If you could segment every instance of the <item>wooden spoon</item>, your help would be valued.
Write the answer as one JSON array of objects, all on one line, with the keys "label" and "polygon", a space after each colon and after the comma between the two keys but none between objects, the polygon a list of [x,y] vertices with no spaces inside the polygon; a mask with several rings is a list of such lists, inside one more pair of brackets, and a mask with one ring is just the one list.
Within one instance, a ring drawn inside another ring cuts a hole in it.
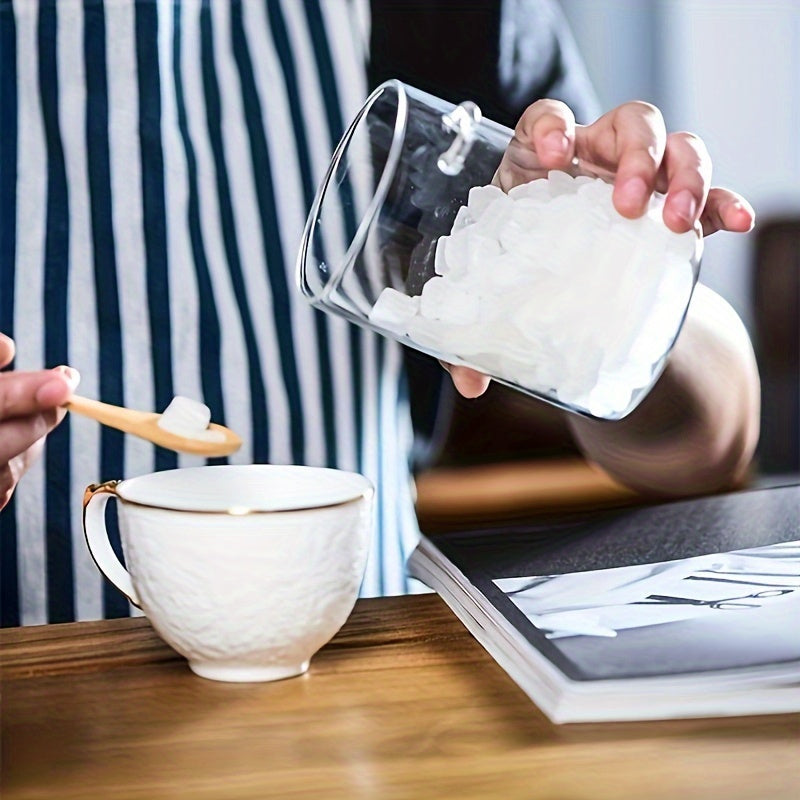
[{"label": "wooden spoon", "polygon": [[217,441],[178,435],[162,428],[157,423],[162,414],[133,410],[73,395],[70,401],[63,406],[70,411],[93,419],[103,424],[137,436],[165,448],[176,451],[211,457],[228,455],[238,450],[242,443],[241,438],[228,428],[211,422],[208,429],[220,433],[225,437]]}]

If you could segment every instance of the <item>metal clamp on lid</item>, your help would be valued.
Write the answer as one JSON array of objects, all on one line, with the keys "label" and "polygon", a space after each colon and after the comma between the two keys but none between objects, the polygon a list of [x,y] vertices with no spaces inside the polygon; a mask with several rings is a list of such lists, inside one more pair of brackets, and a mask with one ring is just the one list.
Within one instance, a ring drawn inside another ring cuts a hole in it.
[{"label": "metal clamp on lid", "polygon": [[447,175],[453,176],[459,174],[463,167],[467,156],[471,148],[474,137],[474,129],[481,122],[482,113],[479,107],[472,101],[465,101],[454,108],[452,112],[442,116],[442,125],[444,130],[453,132],[457,135],[449,148],[438,157],[437,164],[439,170]]}]

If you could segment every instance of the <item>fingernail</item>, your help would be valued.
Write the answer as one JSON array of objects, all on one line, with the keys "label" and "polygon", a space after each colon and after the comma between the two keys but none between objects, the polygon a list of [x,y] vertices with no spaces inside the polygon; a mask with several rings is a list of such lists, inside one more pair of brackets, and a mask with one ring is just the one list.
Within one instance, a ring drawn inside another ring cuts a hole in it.
[{"label": "fingernail", "polygon": [[81,378],[80,373],[76,369],[66,365],[61,365],[52,370],[65,376],[70,383],[73,389],[79,384]]},{"label": "fingernail", "polygon": [[690,222],[694,221],[697,205],[694,195],[688,190],[685,189],[680,191],[672,197],[670,204],[672,211],[682,219]]},{"label": "fingernail", "polygon": [[622,202],[628,208],[639,207],[643,206],[647,200],[648,192],[648,187],[644,180],[640,177],[636,176],[628,179],[618,186],[615,193],[615,199]]},{"label": "fingernail", "polygon": [[542,139],[544,148],[550,155],[557,156],[563,156],[567,151],[569,147],[569,141],[563,133],[559,131],[552,131]]},{"label": "fingernail", "polygon": [[[723,207],[722,212],[723,218],[727,217],[728,221],[728,225],[734,226],[737,231],[746,232],[753,228],[755,221],[755,211],[740,201],[732,201]],[[731,214],[739,216],[739,220],[731,220]],[[746,228],[742,227],[741,220],[746,220]]]},{"label": "fingernail", "polygon": [[744,204],[739,201],[732,201],[726,206],[726,210],[729,209],[738,213],[744,212],[750,214],[749,210],[745,208]]}]

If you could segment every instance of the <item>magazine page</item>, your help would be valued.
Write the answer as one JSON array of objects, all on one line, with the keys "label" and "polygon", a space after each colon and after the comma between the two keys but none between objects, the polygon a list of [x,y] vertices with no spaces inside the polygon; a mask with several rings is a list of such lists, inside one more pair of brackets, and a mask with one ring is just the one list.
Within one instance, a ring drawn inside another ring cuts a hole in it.
[{"label": "magazine page", "polygon": [[763,547],[667,562],[555,575],[538,575],[494,579],[494,583],[536,629],[543,634],[588,679],[639,677],[746,668],[800,661],[800,540]]}]

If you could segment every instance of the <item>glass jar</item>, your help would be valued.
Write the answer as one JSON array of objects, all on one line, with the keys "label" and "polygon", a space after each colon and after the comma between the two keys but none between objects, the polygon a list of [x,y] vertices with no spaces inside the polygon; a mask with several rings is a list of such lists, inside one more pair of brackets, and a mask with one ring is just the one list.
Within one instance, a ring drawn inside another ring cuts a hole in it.
[{"label": "glass jar", "polygon": [[[642,220],[624,220],[610,205],[612,174],[576,160],[568,173],[533,172],[534,181],[504,192],[490,185],[514,132],[484,117],[473,102],[455,105],[392,79],[371,93],[337,147],[309,214],[296,267],[299,289],[313,305],[449,363],[471,367],[507,385],[566,410],[599,419],[619,419],[630,413],[654,386],[683,323],[699,270],[703,241],[698,229],[681,235],[668,232],[659,217],[664,197],[657,195]],[[589,228],[560,194],[580,196],[583,208],[599,219]],[[660,239],[652,233],[656,225],[664,229]]]}]

